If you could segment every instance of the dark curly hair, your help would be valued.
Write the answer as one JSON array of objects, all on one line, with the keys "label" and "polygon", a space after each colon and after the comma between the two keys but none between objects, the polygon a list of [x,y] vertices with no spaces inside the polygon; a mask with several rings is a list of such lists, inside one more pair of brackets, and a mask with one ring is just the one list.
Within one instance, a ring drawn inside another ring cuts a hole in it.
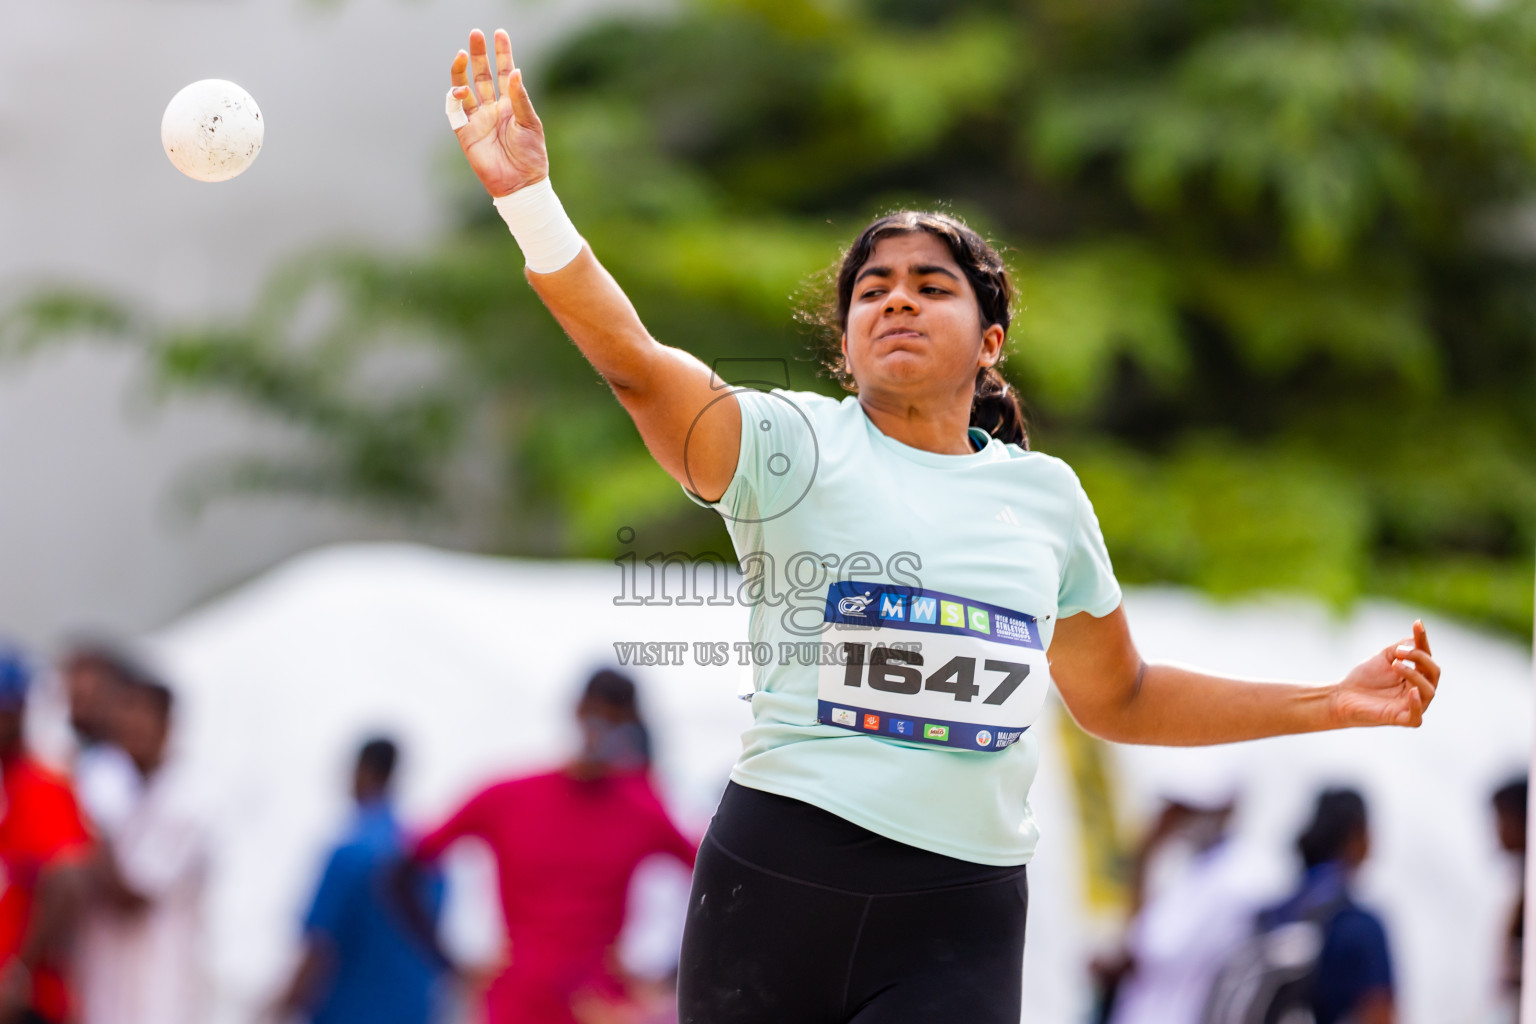
[{"label": "dark curly hair", "polygon": [[[995,324],[1007,331],[1011,322],[1015,291],[998,250],[958,218],[938,212],[904,210],[882,216],[867,226],[847,249],[834,270],[829,270],[823,283],[824,298],[800,316],[822,334],[827,346],[823,365],[846,390],[856,391],[855,382],[841,350],[840,339],[846,328],[855,279],[882,239],[923,231],[943,241],[976,293],[982,330]],[[993,367],[983,367],[977,371],[970,423],[1002,441],[1028,449],[1028,433],[1024,411],[1010,383]]]}]

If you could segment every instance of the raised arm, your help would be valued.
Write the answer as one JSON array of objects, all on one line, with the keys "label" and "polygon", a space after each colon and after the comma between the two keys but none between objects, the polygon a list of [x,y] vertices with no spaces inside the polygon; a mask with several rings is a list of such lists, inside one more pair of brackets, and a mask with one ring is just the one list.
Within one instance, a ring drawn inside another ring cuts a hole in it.
[{"label": "raised arm", "polygon": [[[699,359],[684,351],[661,344],[649,335],[627,296],[584,243],[573,260],[545,274],[529,269],[526,277],[550,311],[626,408],[656,461],[679,482],[710,501],[720,498],[734,474],[740,445],[740,414],[737,402]],[[509,36],[502,29],[495,32],[496,72],[493,76],[484,35],[477,29],[470,34],[469,52],[459,51],[452,64],[452,97],[460,102],[466,121],[454,130],[472,170],[493,198],[500,199],[549,180],[544,130],[513,60]]]},{"label": "raised arm", "polygon": [[1084,611],[1059,621],[1048,653],[1053,677],[1069,711],[1084,729],[1107,740],[1148,745],[1204,745],[1359,726],[1392,725],[1418,727],[1441,679],[1422,623],[1414,622],[1413,635],[1380,651],[1353,669],[1342,681],[1330,684],[1269,683],[1221,677],[1176,666],[1144,663],[1133,643],[1123,609],[1119,608],[1099,619]]}]

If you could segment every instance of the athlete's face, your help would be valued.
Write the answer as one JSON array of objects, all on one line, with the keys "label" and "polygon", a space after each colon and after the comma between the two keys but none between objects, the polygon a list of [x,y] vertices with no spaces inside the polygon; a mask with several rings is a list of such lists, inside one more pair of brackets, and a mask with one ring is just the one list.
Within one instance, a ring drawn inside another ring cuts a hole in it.
[{"label": "athlete's face", "polygon": [[944,242],[928,232],[916,231],[881,239],[855,279],[843,341],[843,354],[861,392],[911,393],[930,390],[969,398],[978,368],[997,363],[1005,335],[999,325],[982,327],[976,293]]}]

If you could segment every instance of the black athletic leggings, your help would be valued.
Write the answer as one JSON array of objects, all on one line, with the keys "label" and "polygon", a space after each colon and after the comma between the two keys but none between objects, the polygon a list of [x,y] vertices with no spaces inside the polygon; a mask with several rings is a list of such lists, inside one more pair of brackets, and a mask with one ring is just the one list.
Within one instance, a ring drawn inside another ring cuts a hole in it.
[{"label": "black athletic leggings", "polygon": [[943,856],[884,838],[811,805],[731,783],[699,851],[682,945],[679,979],[679,1024],[1019,1024],[1027,895],[1025,868],[986,866]]}]

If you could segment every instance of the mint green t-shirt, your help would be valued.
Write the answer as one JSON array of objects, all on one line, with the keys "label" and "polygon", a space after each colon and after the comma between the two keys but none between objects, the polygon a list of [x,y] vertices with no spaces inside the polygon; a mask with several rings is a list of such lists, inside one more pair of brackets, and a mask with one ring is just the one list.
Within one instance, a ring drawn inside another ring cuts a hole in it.
[{"label": "mint green t-shirt", "polygon": [[[1001,442],[972,427],[973,455],[942,455],[909,447],[881,433],[853,396],[840,401],[809,392],[736,390],[742,417],[740,456],[733,480],[714,508],[726,519],[744,576],[739,597],[751,604],[749,634],[756,657],[753,721],[730,777],[738,784],[808,802],[883,836],[930,851],[982,864],[1013,865],[1029,862],[1039,836],[1027,799],[1039,760],[1037,731],[1007,719],[1009,705],[1038,707],[1049,674],[1043,660],[1057,619],[1084,611],[1102,617],[1118,607],[1121,596],[1093,509],[1074,472],[1061,460]],[[892,638],[917,640],[921,654],[904,654]],[[949,721],[966,716],[983,719],[980,725]],[[928,710],[907,716],[904,701]],[[863,633],[846,623],[872,622]]]}]

